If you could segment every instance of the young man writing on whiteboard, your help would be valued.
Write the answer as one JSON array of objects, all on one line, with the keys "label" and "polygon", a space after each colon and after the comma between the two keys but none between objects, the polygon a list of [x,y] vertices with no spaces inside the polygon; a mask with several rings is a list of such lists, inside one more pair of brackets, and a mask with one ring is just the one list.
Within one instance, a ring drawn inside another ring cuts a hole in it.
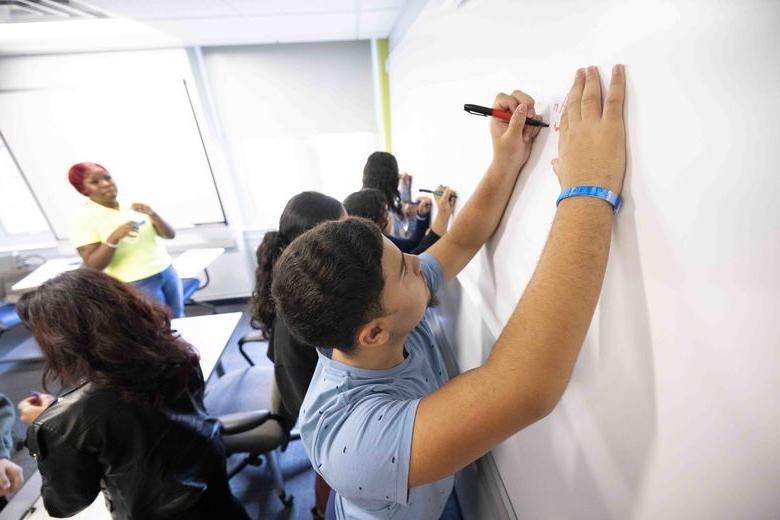
[{"label": "young man writing on whiteboard", "polygon": [[317,470],[336,492],[334,506],[337,518],[438,518],[453,488],[452,474],[492,449],[499,442],[550,413],[564,392],[596,304],[607,263],[616,194],[621,192],[625,168],[625,136],[623,114],[625,83],[622,66],[616,66],[604,102],[596,67],[578,70],[561,120],[559,154],[555,167],[563,191],[547,243],[532,279],[484,365],[448,380],[426,316],[426,307],[442,284],[454,278],[496,230],[539,128],[525,126],[525,118],[534,115],[533,99],[520,91],[498,95],[493,107],[514,112],[508,123],[492,117],[493,162],[447,235],[419,257],[402,254],[374,225],[358,218],[326,223],[302,235],[288,247],[277,263],[272,291],[279,312],[293,334],[305,342],[321,347],[319,362],[301,410],[301,431],[307,453]]}]

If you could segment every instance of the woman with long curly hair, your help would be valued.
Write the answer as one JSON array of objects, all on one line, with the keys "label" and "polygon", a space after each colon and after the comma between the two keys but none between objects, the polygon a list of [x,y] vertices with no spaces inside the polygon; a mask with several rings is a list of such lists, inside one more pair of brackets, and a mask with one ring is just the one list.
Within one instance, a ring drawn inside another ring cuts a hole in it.
[{"label": "woman with long curly hair", "polygon": [[[114,519],[166,519],[249,518],[228,488],[225,465],[225,455],[218,422],[206,414],[203,404],[204,381],[196,351],[171,328],[168,310],[140,294],[136,289],[94,269],[77,269],[48,281],[35,291],[24,295],[18,303],[19,314],[39,345],[44,357],[43,386],[54,383],[63,388],[58,397],[34,396],[19,403],[22,419],[32,423],[26,441],[42,476],[42,497],[47,511],[54,516],[70,516],[89,506],[101,490]],[[44,409],[42,401],[53,401]]]},{"label": "woman with long curly hair", "polygon": [[[301,343],[290,334],[283,321],[276,318],[275,304],[271,295],[271,288],[274,267],[278,258],[290,243],[306,231],[323,222],[345,218],[347,214],[339,201],[318,192],[308,191],[296,195],[289,200],[281,215],[278,231],[268,231],[256,252],[257,259],[256,282],[251,301],[252,326],[261,330],[269,339],[268,356],[274,363],[274,373],[284,407],[290,417],[297,417],[318,361],[318,356],[315,347]],[[330,489],[317,473],[315,477],[315,506],[312,512],[315,518],[322,518]]]}]

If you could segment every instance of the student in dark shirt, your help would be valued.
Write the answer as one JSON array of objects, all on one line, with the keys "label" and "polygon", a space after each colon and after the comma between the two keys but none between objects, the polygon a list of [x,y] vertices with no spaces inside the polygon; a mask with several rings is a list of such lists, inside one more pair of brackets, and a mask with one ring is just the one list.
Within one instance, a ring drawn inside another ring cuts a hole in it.
[{"label": "student in dark shirt", "polygon": [[197,519],[249,519],[229,489],[225,466],[225,453],[217,420],[208,416],[203,405],[204,382],[196,351],[171,328],[169,310],[142,295],[139,290],[98,271],[85,268],[64,273],[19,299],[18,312],[44,354],[44,382],[59,382],[65,389],[46,409],[41,395],[28,398],[18,405],[23,417],[33,421],[27,435],[27,444],[38,465],[43,481],[41,492],[46,510],[54,517],[72,516],[90,505],[101,490],[114,520]]},{"label": "student in dark shirt", "polygon": [[[300,235],[322,222],[346,218],[346,211],[338,200],[317,192],[309,191],[300,193],[289,200],[280,218],[278,231],[268,231],[256,252],[257,260],[256,283],[251,302],[252,326],[261,330],[269,339],[268,356],[274,364],[274,372],[283,405],[291,417],[297,417],[318,360],[316,350],[291,336],[284,322],[276,317],[275,306],[270,290],[276,261],[286,247]],[[322,518],[330,489],[326,483],[316,474],[315,485],[316,504],[312,512],[315,518]]]},{"label": "student in dark shirt", "polygon": [[404,253],[420,254],[433,244],[446,233],[449,221],[453,211],[456,194],[452,189],[440,185],[437,190],[442,195],[434,197],[437,207],[437,213],[431,224],[431,206],[430,199],[424,197],[420,199],[414,232],[409,238],[398,238],[390,234],[392,223],[386,198],[381,191],[374,189],[366,189],[350,194],[344,201],[345,209],[350,216],[359,216],[372,220],[395,245]]}]

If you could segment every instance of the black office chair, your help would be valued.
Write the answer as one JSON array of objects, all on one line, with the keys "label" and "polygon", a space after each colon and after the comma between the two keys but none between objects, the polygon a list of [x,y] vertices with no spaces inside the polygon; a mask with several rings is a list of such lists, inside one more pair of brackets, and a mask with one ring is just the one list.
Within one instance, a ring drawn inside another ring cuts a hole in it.
[{"label": "black office chair", "polygon": [[290,441],[300,440],[300,434],[291,432],[297,418],[289,415],[283,407],[272,366],[256,366],[243,349],[244,342],[253,341],[265,341],[259,336],[244,336],[239,341],[239,346],[250,367],[243,369],[230,371],[209,385],[204,401],[209,414],[216,415],[222,424],[223,438],[228,455],[247,454],[235,467],[227,469],[229,479],[249,465],[259,466],[265,460],[271,472],[277,494],[284,505],[288,507],[293,503],[293,496],[287,493],[278,462],[278,453],[285,450]]}]

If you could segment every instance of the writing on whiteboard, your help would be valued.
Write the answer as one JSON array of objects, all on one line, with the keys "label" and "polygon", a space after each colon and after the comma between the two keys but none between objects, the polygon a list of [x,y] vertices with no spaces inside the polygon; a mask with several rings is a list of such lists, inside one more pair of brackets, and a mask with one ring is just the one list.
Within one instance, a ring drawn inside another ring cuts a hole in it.
[{"label": "writing on whiteboard", "polygon": [[554,104],[551,115],[551,126],[555,132],[559,132],[560,128],[560,122],[563,111],[564,111],[567,99],[567,95],[563,100]]}]

